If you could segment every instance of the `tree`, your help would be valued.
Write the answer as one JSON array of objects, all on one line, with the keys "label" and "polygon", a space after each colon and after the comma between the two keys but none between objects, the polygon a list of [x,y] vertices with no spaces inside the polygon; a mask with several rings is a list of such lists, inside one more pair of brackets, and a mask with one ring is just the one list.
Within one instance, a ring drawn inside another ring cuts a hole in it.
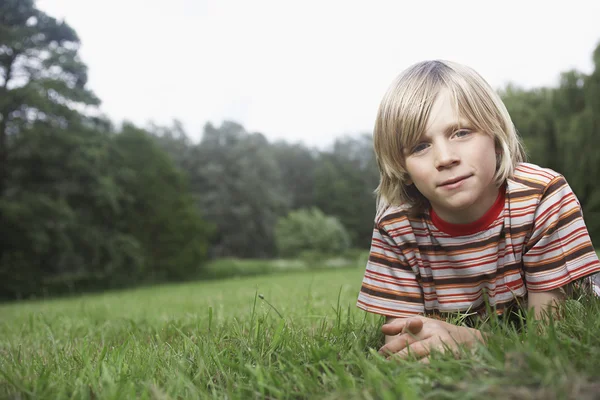
[{"label": "tree", "polygon": [[109,136],[101,132],[81,127],[77,130],[61,129],[38,121],[24,134],[16,138],[14,149],[11,154],[11,173],[8,188],[0,199],[2,250],[0,262],[0,297],[21,297],[35,294],[96,288],[112,284],[118,274],[136,277],[141,266],[141,255],[138,243],[134,238],[123,233],[116,223],[122,219],[123,205],[129,197],[125,183],[113,167],[115,152]]},{"label": "tree", "polygon": [[268,142],[261,133],[247,133],[241,125],[231,122],[223,122],[219,129],[207,123],[201,143],[194,150],[192,159],[196,161],[190,172],[191,184],[201,210],[206,219],[216,225],[217,229],[212,248],[213,256],[268,257],[275,254],[274,229],[278,217],[286,214],[288,207],[288,197],[285,193],[281,182],[282,178],[272,151]]},{"label": "tree", "polygon": [[285,217],[280,218],[276,227],[276,234],[277,248],[280,255],[286,257],[299,257],[304,251],[317,252],[323,254],[338,255],[349,248],[350,244],[350,238],[346,230],[336,217],[327,216],[317,208],[293,210]]},{"label": "tree", "polygon": [[115,146],[120,154],[115,166],[125,176],[127,192],[129,199],[124,208],[120,223],[123,231],[137,239],[143,249],[145,270],[144,281],[154,282],[192,277],[197,274],[202,263],[207,256],[208,242],[213,229],[210,225],[204,222],[190,192],[186,176],[159,146],[150,134],[129,124],[125,124],[121,133],[114,137]]},{"label": "tree", "polygon": [[[3,239],[0,249],[0,279],[3,283],[0,294],[10,296],[35,292],[48,278],[60,273],[76,275],[81,267],[80,257],[93,252],[101,260],[106,240],[96,247],[82,246],[75,240],[87,236],[78,230],[84,210],[75,210],[70,202],[77,202],[76,198],[90,198],[96,192],[88,190],[93,182],[99,181],[99,176],[93,169],[94,163],[101,163],[104,156],[102,139],[93,132],[94,121],[87,119],[78,112],[87,105],[97,105],[100,101],[85,87],[87,79],[86,67],[77,57],[79,40],[76,34],[67,24],[58,21],[36,9],[32,0],[5,0],[0,3],[0,233]],[[76,151],[72,157],[69,151]]]},{"label": "tree", "polygon": [[150,124],[145,130],[154,136],[158,144],[171,158],[178,167],[188,175],[194,163],[193,156],[194,145],[185,130],[182,123],[178,120],[174,120],[170,126],[161,126],[154,124]]},{"label": "tree", "polygon": [[319,154],[318,150],[312,150],[298,144],[294,145],[282,141],[274,143],[271,147],[277,163],[277,167],[280,172],[282,184],[292,210],[312,207],[315,203],[315,171]]},{"label": "tree", "polygon": [[18,135],[22,134],[37,121],[44,121],[49,125],[64,128],[74,121],[79,121],[79,114],[76,108],[88,105],[99,105],[99,100],[85,87],[87,80],[87,69],[78,56],[79,40],[74,30],[64,22],[60,22],[35,8],[33,0],[5,0],[0,3],[0,70],[2,77],[0,84],[0,196],[5,192],[10,168],[8,164],[11,147]]},{"label": "tree", "polygon": [[59,22],[36,9],[30,0],[4,0],[0,5],[0,191],[0,298],[11,298],[134,285],[138,283],[187,278],[195,274],[206,255],[210,228],[201,218],[183,175],[147,133],[127,125],[116,135],[109,120],[89,116],[85,107],[98,105],[99,101],[85,86],[87,78],[85,65],[77,57],[79,42],[76,33],[65,23]]},{"label": "tree", "polygon": [[378,171],[370,135],[363,135],[358,138],[345,138],[336,140],[332,153],[322,153],[319,158],[315,172],[315,205],[325,213],[337,217],[349,232],[353,246],[363,248],[369,245],[372,233],[373,223],[375,215],[375,197],[373,193],[378,183]]}]

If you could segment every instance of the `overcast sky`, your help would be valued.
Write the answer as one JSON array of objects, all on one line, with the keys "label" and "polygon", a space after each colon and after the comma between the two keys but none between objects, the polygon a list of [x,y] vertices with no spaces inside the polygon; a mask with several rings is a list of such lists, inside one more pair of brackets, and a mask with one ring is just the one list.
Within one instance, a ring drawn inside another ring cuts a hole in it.
[{"label": "overcast sky", "polygon": [[323,147],[340,135],[371,131],[379,102],[386,88],[400,71],[417,61],[436,58],[448,59],[471,65],[497,89],[510,81],[524,87],[557,85],[560,72],[575,68],[588,74],[592,69],[591,55],[600,40],[600,0],[543,1],[429,1],[224,0],[37,0],[38,7],[52,16],[63,19],[76,30],[82,42],[81,57],[89,68],[89,87],[102,99],[102,109],[115,123],[126,119],[143,126],[149,121],[167,125],[175,118],[181,120],[190,136],[198,140],[206,121],[218,125],[225,119],[238,121],[250,131],[262,131],[270,140],[281,139]]}]

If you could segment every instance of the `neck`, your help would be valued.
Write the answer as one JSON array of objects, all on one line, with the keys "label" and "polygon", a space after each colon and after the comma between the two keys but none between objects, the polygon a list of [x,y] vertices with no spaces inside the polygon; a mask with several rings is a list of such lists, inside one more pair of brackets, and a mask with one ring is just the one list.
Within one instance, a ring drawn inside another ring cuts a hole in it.
[{"label": "neck", "polygon": [[500,191],[494,184],[486,192],[486,193],[477,203],[472,205],[467,208],[460,210],[453,210],[439,209],[432,205],[432,208],[438,218],[448,223],[455,224],[468,224],[476,221],[483,217],[494,204],[498,198]]}]

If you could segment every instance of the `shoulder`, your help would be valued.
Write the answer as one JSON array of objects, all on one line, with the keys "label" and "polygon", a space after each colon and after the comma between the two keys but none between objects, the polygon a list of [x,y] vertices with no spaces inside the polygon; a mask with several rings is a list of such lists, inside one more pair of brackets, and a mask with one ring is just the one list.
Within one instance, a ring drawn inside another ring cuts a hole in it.
[{"label": "shoulder", "polygon": [[534,164],[528,163],[518,163],[515,169],[513,177],[510,179],[527,187],[543,189],[547,187],[558,179],[564,179],[560,173],[548,168],[544,168]]},{"label": "shoulder", "polygon": [[568,185],[565,179],[560,173],[548,168],[544,168],[534,164],[528,163],[519,163],[515,168],[513,176],[508,179],[508,190],[512,196],[538,197],[544,196],[549,190],[553,191]]},{"label": "shoulder", "polygon": [[409,216],[409,210],[407,206],[402,205],[398,206],[390,205],[386,205],[386,206],[378,210],[376,216],[375,220],[375,224],[380,227],[396,222],[407,221]]},{"label": "shoulder", "polygon": [[547,222],[549,218],[558,218],[561,214],[569,215],[575,219],[577,211],[581,212],[581,206],[577,197],[563,175],[549,168],[543,168],[534,164],[520,163],[516,167],[514,176],[508,182],[509,201],[511,207],[519,217],[527,215],[534,221],[536,226]]},{"label": "shoulder", "polygon": [[571,199],[577,200],[565,179],[561,174],[551,169],[528,163],[519,163],[516,167],[513,177],[509,178],[507,184],[507,200],[511,211],[512,225],[530,226],[526,224],[533,224],[537,215],[545,213],[548,208],[555,208],[557,205],[562,204]]},{"label": "shoulder", "polygon": [[389,205],[379,210],[376,215],[375,224],[378,229],[382,229],[386,231],[396,231],[406,229],[412,229],[413,226],[418,225],[420,226],[423,222],[423,216],[414,216],[411,212],[409,207],[405,205],[393,206],[395,205]]}]

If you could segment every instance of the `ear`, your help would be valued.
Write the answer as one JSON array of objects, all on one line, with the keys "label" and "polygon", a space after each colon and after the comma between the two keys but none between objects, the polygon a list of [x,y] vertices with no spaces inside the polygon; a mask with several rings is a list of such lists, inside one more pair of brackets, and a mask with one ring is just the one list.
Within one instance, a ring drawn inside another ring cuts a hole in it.
[{"label": "ear", "polygon": [[501,155],[502,153],[502,146],[498,139],[495,139],[495,151],[496,155]]}]

